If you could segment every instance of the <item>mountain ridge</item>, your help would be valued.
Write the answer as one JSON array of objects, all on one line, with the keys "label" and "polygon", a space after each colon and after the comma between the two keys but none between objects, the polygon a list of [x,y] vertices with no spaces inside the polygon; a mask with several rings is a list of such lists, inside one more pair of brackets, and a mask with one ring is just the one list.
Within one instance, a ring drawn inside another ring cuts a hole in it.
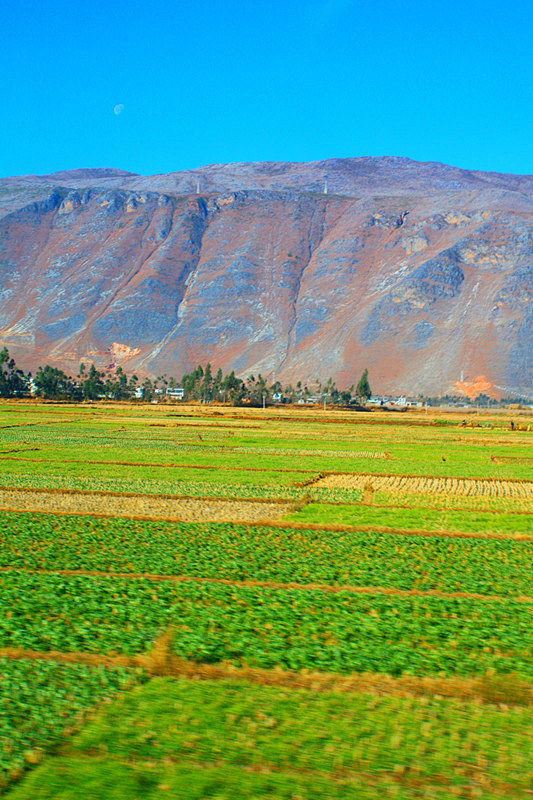
[{"label": "mountain ridge", "polygon": [[[324,181],[336,178],[339,169],[345,178],[347,171],[351,172],[353,186],[352,191],[370,190],[381,185],[379,179],[386,180],[389,189],[391,184],[391,169],[395,171],[399,165],[403,168],[403,184],[405,180],[406,169],[413,170],[418,182],[422,173],[435,181],[428,188],[464,188],[486,184],[509,191],[526,191],[533,194],[533,175],[523,175],[463,169],[438,162],[418,162],[406,157],[392,156],[376,157],[334,158],[309,162],[232,162],[224,164],[213,164],[167,173],[144,175],[114,168],[101,167],[66,170],[44,175],[25,175],[0,178],[0,187],[20,183],[57,184],[71,188],[85,188],[87,180],[109,188],[160,190],[163,182],[173,190],[189,178],[204,178],[212,184],[213,191],[234,189],[233,182],[240,178],[244,190],[252,188],[268,188],[260,182],[283,175],[293,178],[303,172],[305,177],[313,176],[306,190],[314,191],[313,185],[320,177]],[[220,184],[213,180],[213,175],[222,176]],[[285,188],[303,188],[302,185],[290,185]],[[364,179],[366,183],[358,186],[356,182]],[[246,185],[246,179],[250,180],[252,175],[252,184]],[[196,187],[191,185],[190,189],[194,192]]]},{"label": "mountain ridge", "polygon": [[206,360],[242,375],[261,372],[267,377],[296,381],[330,376],[349,386],[367,365],[375,386],[381,390],[443,394],[457,386],[463,373],[466,381],[482,377],[491,394],[532,392],[533,176],[482,173],[399,157],[363,158],[309,162],[263,162],[214,165],[157,176],[142,176],[111,168],[57,172],[49,176],[24,176],[0,179],[0,338],[25,366],[47,361],[73,371],[82,359],[154,376],[163,372],[177,375]]}]

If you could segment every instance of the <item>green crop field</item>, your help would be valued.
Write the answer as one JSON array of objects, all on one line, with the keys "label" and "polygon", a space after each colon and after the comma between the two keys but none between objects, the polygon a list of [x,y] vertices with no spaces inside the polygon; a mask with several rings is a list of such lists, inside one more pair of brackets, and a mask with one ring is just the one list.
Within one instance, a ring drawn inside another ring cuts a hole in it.
[{"label": "green crop field", "polygon": [[498,414],[473,416],[465,426],[455,415],[363,413],[301,409],[255,409],[202,406],[3,402],[0,409],[0,793],[11,800],[188,798],[313,800],[317,798],[526,798],[532,795],[533,578],[533,437],[531,416]]}]

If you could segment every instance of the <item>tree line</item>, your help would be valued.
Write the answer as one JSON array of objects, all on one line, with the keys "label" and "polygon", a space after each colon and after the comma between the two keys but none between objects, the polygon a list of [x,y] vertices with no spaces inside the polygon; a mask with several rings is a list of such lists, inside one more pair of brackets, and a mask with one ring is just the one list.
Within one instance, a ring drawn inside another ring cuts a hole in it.
[{"label": "tree line", "polygon": [[211,366],[208,362],[205,369],[200,365],[189,374],[183,376],[180,383],[185,392],[186,398],[202,402],[223,401],[237,405],[248,404],[258,406],[274,399],[291,403],[301,401],[305,402],[311,398],[326,399],[333,404],[348,404],[356,399],[367,399],[372,395],[368,379],[368,369],[364,370],[355,390],[353,385],[347,390],[339,390],[331,377],[324,385],[317,377],[312,389],[298,381],[295,385],[289,384],[283,385],[278,381],[268,384],[267,380],[260,374],[243,379],[237,377],[234,372],[224,375],[220,367],[214,376]]},{"label": "tree line", "polygon": [[260,406],[274,400],[278,402],[306,402],[313,399],[347,406],[350,402],[368,399],[371,395],[367,368],[363,372],[355,390],[353,385],[347,390],[340,390],[330,377],[325,384],[316,378],[312,391],[300,381],[283,386],[278,380],[270,384],[260,374],[243,379],[236,376],[234,371],[224,375],[220,367],[214,375],[209,361],[203,368],[200,364],[192,372],[177,379],[164,374],[154,379],[144,378],[141,382],[138,376],[134,374],[128,377],[120,366],[112,372],[100,371],[92,364],[88,367],[82,363],[76,376],[70,376],[60,369],[49,365],[40,366],[35,374],[25,373],[18,367],[5,346],[0,352],[0,397],[7,398],[35,396],[50,400],[89,401],[106,399],[113,400],[134,400],[150,401],[168,396],[167,391],[179,388],[183,389],[183,399],[205,403],[224,402],[236,405],[249,405]]}]

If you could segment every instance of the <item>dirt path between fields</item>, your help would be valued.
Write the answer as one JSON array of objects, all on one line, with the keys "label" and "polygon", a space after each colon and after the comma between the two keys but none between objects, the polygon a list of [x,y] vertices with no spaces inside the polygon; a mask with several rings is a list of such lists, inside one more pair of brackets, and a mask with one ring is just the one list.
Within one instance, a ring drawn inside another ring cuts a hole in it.
[{"label": "dirt path between fields", "polygon": [[200,680],[223,680],[244,681],[256,684],[324,692],[372,693],[378,695],[392,695],[404,697],[430,696],[436,699],[455,699],[495,704],[533,706],[533,685],[505,676],[484,677],[480,678],[394,676],[378,673],[359,673],[348,675],[319,672],[295,672],[279,668],[270,670],[248,667],[238,667],[226,662],[203,664],[176,657],[170,653],[171,633],[165,631],[155,641],[151,651],[133,656],[107,655],[80,652],[40,651],[25,650],[20,648],[0,648],[0,656],[13,660],[25,659],[50,661],[60,663],[79,663],[110,668],[115,667],[143,668],[150,676],[162,676]]}]

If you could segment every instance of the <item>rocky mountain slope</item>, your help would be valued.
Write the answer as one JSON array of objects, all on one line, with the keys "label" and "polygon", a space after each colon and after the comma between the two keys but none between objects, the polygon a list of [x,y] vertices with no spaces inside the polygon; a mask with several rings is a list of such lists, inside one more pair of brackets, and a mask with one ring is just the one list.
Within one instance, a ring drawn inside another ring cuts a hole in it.
[{"label": "rocky mountain slope", "polygon": [[382,392],[443,393],[454,389],[463,376],[463,389],[482,384],[487,394],[533,394],[533,177],[482,173],[397,158],[358,158],[300,164],[270,163],[216,165],[149,178],[107,168],[0,179],[0,339],[26,368],[49,362],[75,373],[81,360],[150,375],[177,375],[208,359],[217,368],[292,382],[332,376],[339,385],[349,386],[367,365],[373,388]]}]

